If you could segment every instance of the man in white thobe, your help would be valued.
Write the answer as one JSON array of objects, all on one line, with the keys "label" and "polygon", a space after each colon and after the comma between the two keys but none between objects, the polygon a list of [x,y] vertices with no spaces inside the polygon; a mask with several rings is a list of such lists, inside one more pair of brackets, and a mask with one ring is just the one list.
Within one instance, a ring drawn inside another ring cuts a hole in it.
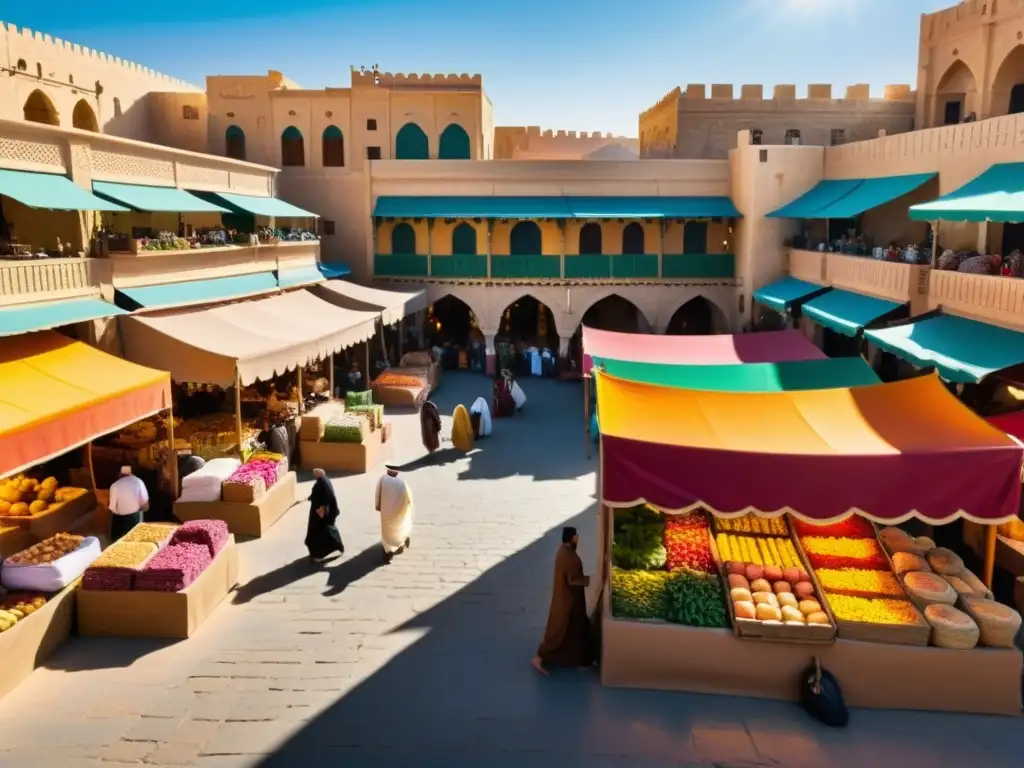
[{"label": "man in white thobe", "polygon": [[398,471],[394,467],[386,465],[386,474],[379,479],[376,489],[376,510],[380,513],[381,523],[381,538],[384,562],[389,564],[395,556],[411,546],[411,534],[413,522],[413,497],[410,489],[404,480],[398,477]]},{"label": "man in white thobe", "polygon": [[132,474],[132,468],[126,465],[121,467],[121,477],[110,486],[108,506],[111,512],[110,540],[113,544],[143,521],[143,513],[149,509],[149,497],[148,492],[142,480]]}]

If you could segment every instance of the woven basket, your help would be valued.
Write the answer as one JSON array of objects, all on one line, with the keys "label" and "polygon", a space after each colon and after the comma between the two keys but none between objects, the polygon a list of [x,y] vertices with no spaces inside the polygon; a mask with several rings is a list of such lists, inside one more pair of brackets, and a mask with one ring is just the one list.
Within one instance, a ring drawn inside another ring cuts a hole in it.
[{"label": "woven basket", "polygon": [[911,552],[916,554],[920,554],[911,536],[901,529],[893,527],[882,528],[878,533],[878,538],[886,550],[893,554],[904,552]]},{"label": "woven basket", "polygon": [[923,557],[910,553],[901,552],[893,555],[892,558],[894,570],[899,576],[910,572],[930,572],[931,568]]},{"label": "woven basket", "polygon": [[959,576],[964,569],[964,564],[961,558],[957,554],[950,550],[945,548],[936,548],[930,552],[927,559],[929,564],[934,572],[942,575],[955,576]]},{"label": "woven basket", "polygon": [[980,630],[980,641],[982,645],[999,648],[1014,648],[1014,639],[1021,626],[1022,620],[1020,614],[1013,609],[992,600],[983,598],[965,597],[960,600],[964,610],[976,623]]},{"label": "woven basket", "polygon": [[910,572],[905,575],[903,583],[907,595],[919,608],[924,609],[931,604],[943,604],[951,606],[956,603],[958,596],[956,592],[950,584],[937,575],[923,572]]},{"label": "woven basket", "polygon": [[933,604],[924,609],[925,618],[932,627],[931,644],[938,647],[957,650],[972,650],[978,643],[981,632],[979,627],[969,615],[951,606],[942,604]]}]

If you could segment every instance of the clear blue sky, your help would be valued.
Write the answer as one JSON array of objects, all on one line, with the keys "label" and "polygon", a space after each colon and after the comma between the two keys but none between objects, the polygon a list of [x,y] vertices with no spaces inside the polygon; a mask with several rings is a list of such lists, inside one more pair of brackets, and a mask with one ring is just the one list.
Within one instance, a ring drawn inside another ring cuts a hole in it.
[{"label": "clear blue sky", "polygon": [[105,0],[95,3],[76,0],[12,3],[0,14],[7,21],[80,43],[203,86],[206,74],[259,74],[275,68],[306,88],[349,85],[349,65],[377,65],[389,72],[480,73],[494,106],[496,124],[637,134],[637,114],[676,86],[688,83],[794,83],[833,83],[837,92],[847,84],[868,82],[878,95],[885,84],[915,82],[919,15],[955,4],[955,0],[651,0],[640,2],[597,0],[276,0]]}]

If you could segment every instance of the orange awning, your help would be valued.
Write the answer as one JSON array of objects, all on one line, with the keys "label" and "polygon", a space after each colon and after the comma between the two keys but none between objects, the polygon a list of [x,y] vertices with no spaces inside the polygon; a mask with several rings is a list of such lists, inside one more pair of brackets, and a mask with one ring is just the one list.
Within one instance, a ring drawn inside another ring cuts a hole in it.
[{"label": "orange awning", "polygon": [[171,402],[169,374],[131,363],[51,331],[0,338],[0,477],[28,468],[169,407]]}]

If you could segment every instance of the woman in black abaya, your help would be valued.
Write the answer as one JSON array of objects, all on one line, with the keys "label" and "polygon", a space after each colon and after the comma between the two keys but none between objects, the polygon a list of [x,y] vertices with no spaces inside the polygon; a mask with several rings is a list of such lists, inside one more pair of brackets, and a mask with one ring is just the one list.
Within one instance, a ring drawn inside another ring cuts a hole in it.
[{"label": "woman in black abaya", "polygon": [[344,554],[344,547],[336,522],[340,512],[333,487],[322,469],[314,469],[313,473],[315,480],[309,500],[310,507],[305,544],[313,561],[320,562],[336,551]]}]

